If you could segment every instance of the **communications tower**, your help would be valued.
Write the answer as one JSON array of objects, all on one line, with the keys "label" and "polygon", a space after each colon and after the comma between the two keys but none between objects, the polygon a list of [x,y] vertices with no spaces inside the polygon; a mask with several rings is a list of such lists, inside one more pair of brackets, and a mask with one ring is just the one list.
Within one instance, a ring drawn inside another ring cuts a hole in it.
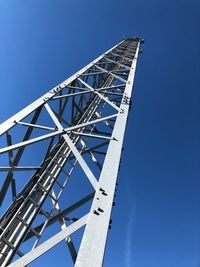
[{"label": "communications tower", "polygon": [[[40,267],[39,261],[45,253],[60,243],[64,243],[70,257],[68,266],[83,267],[102,267],[108,231],[111,223],[111,215],[114,199],[123,141],[128,113],[131,107],[131,96],[135,73],[137,60],[142,40],[138,38],[127,38],[100,56],[66,80],[0,125],[0,172],[1,180],[0,203],[1,207],[0,232],[0,266],[18,267],[29,266],[34,261],[38,261]],[[55,257],[55,266],[60,264]],[[63,251],[59,257],[63,256]]]}]

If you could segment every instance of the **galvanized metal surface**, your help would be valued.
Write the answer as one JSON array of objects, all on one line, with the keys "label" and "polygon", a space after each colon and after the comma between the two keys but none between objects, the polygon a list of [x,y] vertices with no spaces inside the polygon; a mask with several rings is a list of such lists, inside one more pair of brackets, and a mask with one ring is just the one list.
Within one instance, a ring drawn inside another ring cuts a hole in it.
[{"label": "galvanized metal surface", "polygon": [[[71,255],[71,261],[78,267],[93,266],[98,267],[102,266],[118,171],[128,113],[131,106],[131,95],[140,44],[142,40],[138,38],[131,38],[122,41],[118,44],[46,94],[0,125],[0,144],[4,144],[0,149],[1,164],[0,171],[4,176],[0,196],[0,203],[7,207],[2,214],[0,221],[0,266],[25,266],[62,241],[66,243]],[[83,198],[80,194],[80,189],[75,193],[77,198],[73,204],[63,207],[63,197],[66,193],[66,189],[73,185],[73,174],[77,168],[82,170],[82,176],[88,183],[88,191]],[[87,225],[81,240],[80,248],[73,246],[73,235],[82,225]],[[59,224],[61,232],[47,237],[46,230],[54,224]],[[27,156],[38,152],[39,150],[40,160],[26,163],[35,157]],[[20,186],[19,175],[26,179],[24,186]],[[65,217],[76,210],[77,218]],[[91,202],[90,208],[86,212],[85,203]],[[23,250],[24,246],[29,247],[29,251],[24,254]],[[45,235],[46,240],[43,244],[39,244]],[[86,215],[82,216],[83,210]]]}]

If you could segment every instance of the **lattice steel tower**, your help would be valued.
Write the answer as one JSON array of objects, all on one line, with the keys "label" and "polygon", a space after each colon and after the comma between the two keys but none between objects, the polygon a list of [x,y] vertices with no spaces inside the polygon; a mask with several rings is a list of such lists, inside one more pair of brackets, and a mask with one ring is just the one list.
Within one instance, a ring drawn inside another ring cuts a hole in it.
[{"label": "lattice steel tower", "polygon": [[38,265],[43,254],[61,242],[65,242],[69,250],[67,253],[72,257],[66,266],[87,267],[98,267],[102,266],[114,197],[125,129],[128,115],[131,105],[131,96],[137,60],[142,40],[138,38],[130,38],[124,40],[102,55],[72,76],[0,125],[0,163],[1,185],[0,200],[1,208],[0,231],[0,266],[27,266],[37,259]]}]

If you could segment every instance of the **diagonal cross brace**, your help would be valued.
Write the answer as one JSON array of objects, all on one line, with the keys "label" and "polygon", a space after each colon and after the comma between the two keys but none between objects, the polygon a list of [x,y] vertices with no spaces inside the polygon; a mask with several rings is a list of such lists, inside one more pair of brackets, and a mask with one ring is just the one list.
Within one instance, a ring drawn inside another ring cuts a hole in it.
[{"label": "diagonal cross brace", "polygon": [[0,148],[0,154],[6,153],[7,152],[11,150],[13,150],[38,142],[46,139],[51,138],[60,134],[64,134],[63,133],[72,131],[78,129],[83,128],[90,125],[95,124],[100,122],[109,120],[117,116],[117,114],[112,114],[114,115],[111,115],[94,120],[87,122],[82,123],[77,125],[62,129],[63,130],[58,130],[54,132],[44,135],[35,138],[29,139],[31,140],[23,141],[21,142],[8,147]]},{"label": "diagonal cross brace", "polygon": [[83,84],[89,89],[92,91],[96,94],[106,102],[118,111],[120,110],[119,107],[118,107],[112,102],[107,98],[100,93],[89,85],[82,80],[83,79],[78,78],[79,81]]},{"label": "diagonal cross brace", "polygon": [[85,215],[76,222],[75,222],[52,237],[36,248],[28,253],[18,260],[7,266],[10,267],[24,267],[32,262],[46,252],[62,241],[73,233],[79,229],[87,223],[87,216],[89,215]]},{"label": "diagonal cross brace", "polygon": [[[81,155],[78,150],[75,146],[70,138],[66,132],[64,135],[63,133],[63,137],[74,155],[78,161],[83,170],[88,178],[90,182],[94,188],[95,190],[96,188],[98,183],[95,177],[85,161]],[[48,104],[46,102],[45,107],[55,124],[58,128],[59,130],[63,130],[63,128],[61,124],[52,110]]]},{"label": "diagonal cross brace", "polygon": [[[75,263],[77,255],[77,253],[74,246],[73,242],[70,236],[67,236],[65,239],[66,242],[72,258],[73,262]],[[63,230],[67,229],[67,227],[64,217],[61,217],[59,220],[60,226],[62,231]],[[60,211],[60,207],[58,201],[53,200],[55,199],[50,199],[52,200],[52,205],[53,203],[54,208],[58,214]],[[52,194],[55,198],[56,200],[56,195],[53,189],[52,190]]]}]

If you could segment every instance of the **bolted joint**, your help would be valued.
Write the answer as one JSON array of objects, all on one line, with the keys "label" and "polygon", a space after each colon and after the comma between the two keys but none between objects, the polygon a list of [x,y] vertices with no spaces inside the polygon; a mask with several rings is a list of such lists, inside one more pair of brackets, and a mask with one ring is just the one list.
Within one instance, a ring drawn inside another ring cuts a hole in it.
[{"label": "bolted joint", "polygon": [[96,215],[100,215],[100,213],[96,210],[95,210],[92,212]]},{"label": "bolted joint", "polygon": [[98,189],[102,192],[102,195],[107,196],[107,194],[103,188]]},{"label": "bolted joint", "polygon": [[103,212],[105,211],[99,207],[98,206],[98,211]]}]

